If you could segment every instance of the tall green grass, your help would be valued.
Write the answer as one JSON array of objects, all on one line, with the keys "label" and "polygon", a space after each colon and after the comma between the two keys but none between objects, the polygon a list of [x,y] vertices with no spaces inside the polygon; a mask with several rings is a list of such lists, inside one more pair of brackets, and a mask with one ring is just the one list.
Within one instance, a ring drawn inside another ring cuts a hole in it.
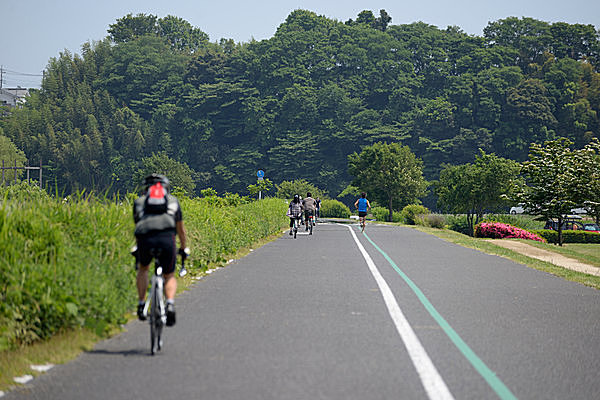
[{"label": "tall green grass", "polygon": [[194,258],[204,266],[225,261],[225,257],[234,253],[240,249],[248,246],[260,239],[271,235],[281,230],[289,221],[285,214],[287,205],[282,199],[269,198],[233,207],[211,205],[210,199],[202,198],[200,199],[181,199],[181,204],[184,215],[184,222],[188,232],[188,238]]},{"label": "tall green grass", "polygon": [[[7,349],[45,339],[62,330],[80,326],[89,327],[101,335],[113,325],[125,322],[127,313],[135,303],[135,271],[129,249],[134,243],[133,233],[132,207],[130,202],[81,194],[64,199],[50,196],[37,188],[24,185],[0,188],[0,350]],[[221,261],[229,255],[261,238],[277,232],[287,221],[285,214],[286,205],[282,200],[270,199],[237,206],[211,205],[203,199],[181,199],[192,254],[191,263],[199,266]]]},{"label": "tall green grass", "polygon": [[62,329],[83,325],[101,332],[110,324],[123,321],[127,305],[126,294],[133,289],[131,278],[131,264],[127,257],[127,248],[131,243],[131,218],[126,207],[109,201],[100,201],[91,196],[72,197],[67,201],[50,197],[40,190],[23,184],[19,188],[11,187],[2,191],[2,204],[0,208],[0,349],[8,348],[46,338]]}]

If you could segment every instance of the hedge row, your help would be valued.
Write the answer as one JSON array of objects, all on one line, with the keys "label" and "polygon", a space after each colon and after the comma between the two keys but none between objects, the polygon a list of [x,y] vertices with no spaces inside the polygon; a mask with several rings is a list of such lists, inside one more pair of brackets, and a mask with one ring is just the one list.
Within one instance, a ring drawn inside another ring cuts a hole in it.
[{"label": "hedge row", "polygon": [[[600,233],[581,231],[583,230],[562,230],[563,243],[591,243],[600,244]],[[554,230],[541,229],[543,230],[531,230],[531,232],[536,234],[544,238],[549,243],[558,244],[558,232]]]}]

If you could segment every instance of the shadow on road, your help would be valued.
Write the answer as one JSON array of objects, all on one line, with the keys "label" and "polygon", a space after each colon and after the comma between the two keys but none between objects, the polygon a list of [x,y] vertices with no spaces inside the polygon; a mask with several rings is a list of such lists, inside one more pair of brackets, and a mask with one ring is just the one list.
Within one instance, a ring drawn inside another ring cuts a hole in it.
[{"label": "shadow on road", "polygon": [[96,350],[87,351],[86,354],[97,355],[115,355],[128,357],[135,356],[141,357],[152,356],[148,349],[144,349],[122,350],[116,350],[94,349]]}]

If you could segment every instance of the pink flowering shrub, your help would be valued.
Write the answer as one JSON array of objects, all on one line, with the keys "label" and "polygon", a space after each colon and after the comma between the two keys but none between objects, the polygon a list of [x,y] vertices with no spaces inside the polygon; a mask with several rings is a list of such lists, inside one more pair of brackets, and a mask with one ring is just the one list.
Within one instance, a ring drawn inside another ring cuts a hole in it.
[{"label": "pink flowering shrub", "polygon": [[503,223],[495,222],[484,222],[479,224],[475,228],[475,237],[484,238],[500,239],[507,238],[513,238],[533,240],[542,242],[546,242],[545,239],[535,234],[523,229]]}]

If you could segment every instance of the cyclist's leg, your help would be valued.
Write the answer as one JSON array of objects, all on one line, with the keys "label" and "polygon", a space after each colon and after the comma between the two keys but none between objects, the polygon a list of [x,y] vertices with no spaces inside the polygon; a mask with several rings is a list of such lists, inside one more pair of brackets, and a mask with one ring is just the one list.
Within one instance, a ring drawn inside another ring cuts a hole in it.
[{"label": "cyclist's leg", "polygon": [[163,268],[164,288],[165,296],[167,301],[174,299],[177,286],[177,282],[174,274],[177,258],[175,235],[174,234],[170,234],[161,237],[159,240],[160,246],[162,250],[160,258],[160,263]]},{"label": "cyclist's leg", "polygon": [[137,237],[138,255],[137,253],[138,268],[136,280],[136,284],[138,291],[138,297],[141,302],[145,301],[149,283],[149,269],[152,259],[151,251],[153,244],[150,237]]},{"label": "cyclist's leg", "polygon": [[177,281],[174,275],[174,273],[168,273],[170,274],[165,274],[163,275],[164,281],[164,287],[165,297],[167,301],[169,300],[173,300],[175,297],[176,292],[177,288]]},{"label": "cyclist's leg", "polygon": [[144,266],[140,265],[138,271],[137,270],[136,284],[138,292],[138,298],[140,302],[145,301],[146,295],[148,289],[149,281],[148,275],[149,271],[149,265]]}]

